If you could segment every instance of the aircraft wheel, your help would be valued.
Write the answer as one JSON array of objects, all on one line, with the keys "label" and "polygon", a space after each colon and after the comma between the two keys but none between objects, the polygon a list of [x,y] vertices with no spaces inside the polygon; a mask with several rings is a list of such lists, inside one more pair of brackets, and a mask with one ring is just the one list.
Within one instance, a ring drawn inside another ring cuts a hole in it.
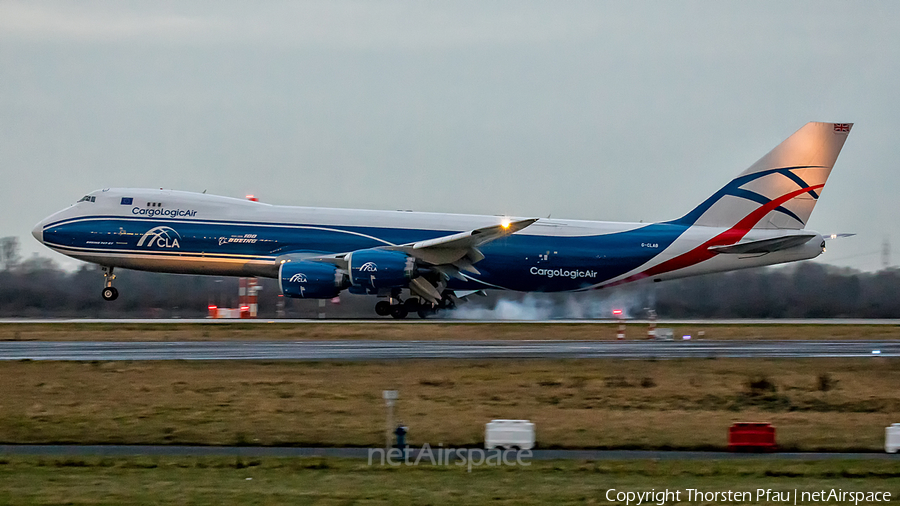
[{"label": "aircraft wheel", "polygon": [[112,301],[117,299],[118,295],[118,290],[113,287],[105,287],[102,292],[102,298],[107,301]]},{"label": "aircraft wheel", "polygon": [[417,311],[418,316],[422,319],[425,319],[434,314],[435,314],[434,310],[430,308],[422,308]]},{"label": "aircraft wheel", "polygon": [[377,315],[382,316],[387,316],[391,314],[392,307],[390,303],[386,301],[381,301],[375,304],[375,311]]},{"label": "aircraft wheel", "polygon": [[408,314],[408,310],[402,305],[399,304],[391,307],[391,316],[396,319],[401,319],[405,318]]},{"label": "aircraft wheel", "polygon": [[403,305],[409,313],[413,313],[419,311],[423,306],[417,298],[410,298],[403,301]]}]

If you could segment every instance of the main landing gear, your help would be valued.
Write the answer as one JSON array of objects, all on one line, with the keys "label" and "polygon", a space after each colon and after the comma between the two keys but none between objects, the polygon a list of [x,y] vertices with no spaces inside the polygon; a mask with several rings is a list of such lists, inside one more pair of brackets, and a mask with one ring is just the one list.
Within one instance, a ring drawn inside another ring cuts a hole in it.
[{"label": "main landing gear", "polygon": [[403,301],[399,299],[399,294],[394,294],[387,300],[376,303],[375,308],[375,312],[380,316],[391,316],[396,319],[401,319],[405,318],[412,313],[416,313],[420,318],[424,319],[436,314],[438,310],[446,309],[448,310],[455,309],[456,305],[449,294],[445,294],[438,305],[425,302],[416,297],[411,297]]},{"label": "main landing gear", "polygon": [[[413,310],[414,305],[418,302],[413,299],[408,299],[404,302],[401,301],[392,297],[389,301],[381,301],[375,304],[376,315],[385,316],[391,315],[393,318],[400,319],[406,318],[410,312],[415,312],[417,308]],[[398,303],[392,303],[395,299]]]},{"label": "main landing gear", "polygon": [[104,275],[105,281],[105,286],[102,292],[102,298],[107,301],[112,301],[117,299],[118,295],[118,290],[112,286],[112,282],[115,278],[113,271],[113,267],[102,267]]}]

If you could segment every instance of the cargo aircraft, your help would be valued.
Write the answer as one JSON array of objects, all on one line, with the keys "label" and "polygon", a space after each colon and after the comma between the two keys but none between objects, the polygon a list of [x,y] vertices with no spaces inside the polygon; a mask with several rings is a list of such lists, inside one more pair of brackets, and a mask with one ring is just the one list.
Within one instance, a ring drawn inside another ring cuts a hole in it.
[{"label": "cargo aircraft", "polygon": [[102,266],[105,278],[102,298],[114,301],[119,293],[113,285],[115,268],[175,273],[265,277],[278,279],[284,296],[305,299],[330,299],[345,291],[384,298],[375,305],[376,314],[403,318],[413,311],[425,318],[436,310],[455,306],[454,299],[487,289],[535,292],[588,291],[639,281],[654,281],[810,259],[824,252],[824,236],[804,228],[853,124],[810,122],[692,210],[678,219],[651,224],[534,218],[279,206],[235,198],[171,190],[109,188],[89,193],[73,205],[41,221],[32,231],[35,238],[50,248],[71,257]]}]

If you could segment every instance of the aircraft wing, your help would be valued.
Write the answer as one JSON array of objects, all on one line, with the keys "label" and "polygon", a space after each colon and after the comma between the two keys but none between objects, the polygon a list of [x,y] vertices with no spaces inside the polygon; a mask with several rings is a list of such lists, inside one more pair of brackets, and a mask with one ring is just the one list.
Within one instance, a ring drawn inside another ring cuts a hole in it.
[{"label": "aircraft wing", "polygon": [[526,219],[517,221],[504,223],[408,244],[385,248],[390,250],[402,251],[422,262],[428,264],[450,276],[465,279],[459,271],[463,270],[477,274],[480,272],[472,265],[485,257],[477,248],[494,240],[511,235],[533,224],[538,219]]},{"label": "aircraft wing", "polygon": [[[409,287],[412,293],[419,296],[436,305],[441,299],[448,280],[452,277],[465,281],[469,279],[461,272],[465,271],[475,274],[481,274],[473,265],[484,258],[478,247],[495,240],[515,233],[534,223],[538,219],[526,219],[512,222],[504,222],[500,224],[402,245],[378,247],[382,249],[400,251],[416,259],[416,261],[441,274],[440,279],[430,281],[421,276],[410,280]],[[304,258],[308,261],[331,263],[345,269],[349,268],[349,252],[332,255],[326,255]]]},{"label": "aircraft wing", "polygon": [[423,241],[412,243],[411,247],[415,250],[431,248],[466,248],[479,246],[499,238],[507,236],[523,229],[537,221],[537,219],[526,219],[477,229]]},{"label": "aircraft wing", "polygon": [[[485,257],[477,247],[497,239],[511,235],[533,224],[538,219],[525,219],[472,230],[408,244],[393,246],[379,247],[385,249],[404,252],[448,275],[462,279],[466,278],[459,273],[460,269],[479,274],[478,270],[472,265]],[[346,257],[349,252],[330,255],[308,256],[302,260],[331,263],[346,269],[348,267]]]},{"label": "aircraft wing", "polygon": [[768,253],[803,245],[816,236],[815,234],[805,234],[801,235],[797,235],[737,243],[737,244],[721,246],[713,246],[708,249],[717,253],[730,254],[757,254]]}]

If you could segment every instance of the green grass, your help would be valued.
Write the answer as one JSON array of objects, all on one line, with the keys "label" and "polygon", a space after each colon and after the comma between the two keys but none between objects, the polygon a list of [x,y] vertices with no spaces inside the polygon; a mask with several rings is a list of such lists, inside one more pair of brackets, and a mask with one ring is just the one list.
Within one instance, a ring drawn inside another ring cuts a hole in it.
[{"label": "green grass", "polygon": [[328,458],[258,459],[161,457],[105,458],[47,458],[17,457],[0,459],[0,504],[128,505],[133,504],[238,504],[242,505],[265,504],[502,504],[517,505],[540,504],[610,504],[606,499],[607,490],[634,491],[666,490],[680,491],[682,502],[686,502],[688,488],[710,491],[750,491],[754,500],[733,502],[728,504],[766,504],[755,496],[757,489],[813,491],[839,489],[846,491],[889,491],[894,501],[900,493],[900,461],[817,461],[813,462],[755,461],[639,461],[617,462],[569,461],[533,461],[529,467],[479,467],[468,473],[464,467],[426,465],[394,468],[368,465],[365,460]]}]

